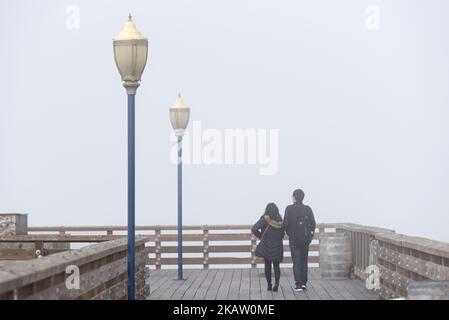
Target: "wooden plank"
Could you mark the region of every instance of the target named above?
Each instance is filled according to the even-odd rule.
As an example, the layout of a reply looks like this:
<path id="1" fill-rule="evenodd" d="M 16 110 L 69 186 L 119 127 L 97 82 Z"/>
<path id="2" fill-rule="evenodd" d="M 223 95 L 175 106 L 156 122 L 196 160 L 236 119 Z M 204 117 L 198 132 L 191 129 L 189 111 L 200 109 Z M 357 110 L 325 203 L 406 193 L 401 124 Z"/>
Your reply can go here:
<path id="1" fill-rule="evenodd" d="M 198 277 L 201 277 L 202 275 L 200 270 L 192 269 L 188 269 L 188 270 L 186 274 L 188 274 L 184 277 L 185 279 L 182 285 L 178 287 L 178 288 L 173 294 L 171 298 L 173 300 L 180 300 L 185 294 L 187 290 L 191 287 Z"/>
<path id="2" fill-rule="evenodd" d="M 113 231 L 127 231 L 127 226 L 35 226 L 26 228 L 28 232 L 83 232 L 87 231 L 92 232 L 98 231 L 102 232 Z M 235 225 L 184 225 L 182 230 L 201 230 L 205 229 L 214 230 L 250 230 L 252 226 L 251 224 L 237 224 Z M 142 231 L 153 231 L 157 229 L 164 230 L 177 230 L 177 225 L 137 225 L 135 230 Z M 317 230 L 321 228 L 333 228 L 342 224 L 326 223 L 319 223 L 317 226 Z"/>
<path id="3" fill-rule="evenodd" d="M 250 241 L 252 237 L 252 233 L 209 233 L 208 236 L 209 241 Z M 204 235 L 202 234 L 183 234 L 183 241 L 189 241 L 193 242 L 196 241 L 203 241 Z M 162 242 L 177 242 L 177 234 L 164 234 L 159 237 Z M 315 233 L 314 239 L 317 240 L 321 237 L 327 237 L 335 235 L 335 232 L 329 233 Z M 151 241 L 155 241 L 155 235 L 148 235 Z M 288 240 L 288 237 L 285 237 L 284 240 Z"/>
<path id="4" fill-rule="evenodd" d="M 218 272 L 218 270 L 216 269 L 211 269 L 210 271 L 205 278 L 205 280 L 200 286 L 196 292 L 194 298 L 194 300 L 204 300 L 209 289 Z"/>
<path id="5" fill-rule="evenodd" d="M 251 257 L 244 257 L 240 258 L 234 257 L 208 257 L 209 265 L 215 265 L 232 264 L 236 265 L 239 264 L 243 264 L 250 265 L 252 262 Z M 184 257 L 183 261 L 185 265 L 203 265 L 204 258 L 200 257 Z M 160 263 L 163 265 L 177 265 L 177 258 L 173 257 L 171 258 L 167 258 L 163 257 L 165 258 L 161 258 Z M 319 263 L 319 256 L 309 256 L 309 263 Z M 155 258 L 149 258 L 147 262 L 149 265 L 153 265 L 157 262 Z M 292 261 L 291 257 L 284 257 L 284 263 L 291 263 Z M 256 259 L 256 264 L 265 264 L 262 258 Z"/>
<path id="6" fill-rule="evenodd" d="M 209 245 L 209 252 L 217 253 L 240 252 L 251 252 L 251 245 Z M 148 246 L 148 253 L 177 253 L 177 246 L 163 246 L 157 251 L 156 246 Z M 183 246 L 183 253 L 203 253 L 203 246 Z M 319 252 L 319 244 L 311 244 L 308 252 Z M 284 252 L 290 252 L 290 245 L 284 245 Z"/>
<path id="7" fill-rule="evenodd" d="M 290 282 L 292 282 L 292 277 L 290 273 L 290 275 L 284 276 L 281 275 L 280 282 L 280 284 L 282 288 L 283 295 L 286 300 L 296 300 L 296 297 Z M 294 279 L 293 282 L 294 284 Z"/>
<path id="8" fill-rule="evenodd" d="M 175 276 L 175 270 L 162 270 L 164 271 L 158 270 L 151 270 L 150 273 L 150 296 L 163 284 L 169 279 L 173 279 Z"/>
<path id="9" fill-rule="evenodd" d="M 250 296 L 250 279 L 249 272 L 250 274 L 250 269 L 242 269 L 242 275 L 240 288 L 239 295 L 239 300 L 249 300 Z"/>
<path id="10" fill-rule="evenodd" d="M 325 289 L 317 280 L 321 278 L 320 272 L 318 268 L 309 268 L 308 271 L 308 285 L 309 290 L 307 293 L 307 294 L 310 299 L 317 300 L 332 300 L 332 298 Z M 309 292 L 310 290 L 311 292 L 310 294 Z"/>
<path id="11" fill-rule="evenodd" d="M 344 300 L 356 300 L 356 297 L 352 294 L 347 289 L 344 285 L 344 282 L 348 280 L 330 280 L 326 282 L 328 283 L 327 284 L 334 287 L 338 293 L 342 296 Z"/>
<path id="12" fill-rule="evenodd" d="M 33 249 L 0 249 L 0 260 L 13 260 L 32 259 L 36 258 L 35 251 L 37 250 Z M 49 255 L 70 250 L 71 249 L 44 249 L 45 256 Z"/>
<path id="13" fill-rule="evenodd" d="M 233 300 L 240 299 L 268 300 L 275 299 L 292 299 L 305 300 L 310 299 L 331 300 L 373 300 L 378 298 L 376 294 L 367 290 L 359 280 L 321 280 L 318 268 L 310 268 L 308 288 L 308 292 L 294 292 L 294 283 L 292 270 L 287 268 L 281 269 L 281 279 L 280 288 L 277 293 L 267 291 L 263 269 L 214 269 L 206 270 L 190 269 L 186 270 L 187 279 L 181 283 L 174 279 L 176 270 L 167 270 L 153 271 L 150 276 L 151 286 L 155 287 L 154 280 L 162 283 L 158 289 L 150 295 L 150 299 L 218 299 L 222 300 L 229 299 Z"/>
<path id="14" fill-rule="evenodd" d="M 182 297 L 181 299 L 184 300 L 193 300 L 195 297 L 196 293 L 202 284 L 204 282 L 205 282 L 209 272 L 211 272 L 211 270 L 206 269 L 204 270 L 196 270 L 194 271 L 199 273 L 199 275 L 193 282 L 191 286 L 187 289 L 185 293 Z"/>
<path id="15" fill-rule="evenodd" d="M 243 241 L 251 239 L 251 233 L 221 233 L 219 234 L 208 234 L 209 241 Z M 183 234 L 183 241 L 203 241 L 203 234 Z M 177 242 L 177 234 L 164 234 L 159 237 L 162 242 Z"/>
<path id="16" fill-rule="evenodd" d="M 343 284 L 347 287 L 348 291 L 349 291 L 355 296 L 356 296 L 357 300 L 376 300 L 376 294 L 370 290 L 366 289 L 363 284 L 365 282 L 361 281 L 352 279 L 347 281 Z"/>
<path id="17" fill-rule="evenodd" d="M 110 241 L 126 237 L 122 235 L 25 235 L 23 236 L 0 236 L 0 242 L 35 242 L 33 243 L 40 242 L 48 243 L 57 242 L 83 243 L 96 242 L 101 242 Z"/>
<path id="18" fill-rule="evenodd" d="M 227 299 L 231 284 L 233 276 L 233 274 L 235 269 L 226 269 L 225 272 L 222 283 L 221 283 L 216 299 L 219 300 L 225 300 Z"/>
<path id="19" fill-rule="evenodd" d="M 307 295 L 306 291 L 299 292 L 294 290 L 296 286 L 295 283 L 293 276 L 288 283 L 289 283 L 291 289 L 296 300 L 309 300 L 309 298 Z"/>
<path id="20" fill-rule="evenodd" d="M 318 280 L 314 281 L 323 287 L 331 298 L 333 300 L 345 300 L 344 296 L 332 285 L 328 282 L 330 282 L 329 280 L 317 279 Z"/>
<path id="21" fill-rule="evenodd" d="M 215 300 L 216 298 L 225 274 L 225 269 L 217 269 L 217 273 L 213 281 L 208 289 L 206 294 L 205 297 L 206 300 Z"/>
<path id="22" fill-rule="evenodd" d="M 372 290 L 368 290 L 365 286 L 365 285 L 364 281 L 357 280 L 353 280 L 353 287 L 359 290 L 359 291 L 366 299 L 367 300 L 379 300 L 379 297 L 376 291 Z"/>
<path id="23" fill-rule="evenodd" d="M 259 269 L 255 268 L 251 268 L 249 272 L 250 280 L 250 300 L 261 300 L 262 298 L 261 290 L 261 286 L 259 278 Z"/>
<path id="24" fill-rule="evenodd" d="M 266 278 L 264 272 L 264 268 L 260 268 L 256 269 L 259 280 L 259 282 L 261 293 L 261 299 L 264 300 L 271 300 L 275 299 L 275 296 L 280 300 L 283 300 L 283 296 L 281 286 L 280 287 L 278 293 L 270 291 L 267 290 L 267 283 Z M 281 277 L 282 275 L 282 269 L 281 271 Z M 282 299 L 281 298 L 282 295 Z"/>
<path id="25" fill-rule="evenodd" d="M 312 281 L 309 277 L 307 286 L 308 290 L 305 293 L 308 299 L 311 300 L 321 300 L 321 296 L 316 292 L 315 288 L 312 284 Z"/>
<path id="26" fill-rule="evenodd" d="M 159 300 L 170 300 L 171 298 L 174 294 L 182 285 L 186 283 L 185 277 L 186 278 L 187 277 L 188 278 L 191 274 L 192 273 L 190 269 L 186 270 L 183 270 L 183 276 L 184 280 L 170 279 L 166 282 L 171 282 L 170 286 L 165 289 L 163 293 L 159 296 Z"/>
<path id="27" fill-rule="evenodd" d="M 313 288 L 317 295 L 319 300 L 333 300 L 332 298 L 327 291 L 323 287 L 317 279 L 310 279 L 308 285 L 308 287 Z"/>
<path id="28" fill-rule="evenodd" d="M 239 295 L 241 282 L 242 273 L 242 269 L 237 269 L 235 270 L 234 271 L 233 276 L 229 290 L 228 295 L 228 299 L 231 300 L 237 300 L 239 299 Z"/>
<path id="29" fill-rule="evenodd" d="M 150 282 L 150 299 L 153 300 L 158 300 L 159 298 L 171 283 L 174 279 L 176 274 L 176 270 L 165 270 L 161 271 L 157 271 L 151 274 L 150 272 L 150 279 L 155 276 L 155 274 L 161 275 L 162 276 L 158 279 L 160 280 L 154 284 Z"/>
<path id="30" fill-rule="evenodd" d="M 273 300 L 284 300 L 286 299 L 284 295 L 284 289 L 282 285 L 282 282 L 280 282 L 278 292 L 273 292 L 269 293 L 272 295 Z M 281 278 L 286 276 L 286 273 L 291 272 L 291 269 L 281 268 Z M 266 287 L 266 282 L 264 277 L 261 277 L 261 285 L 263 290 L 264 288 L 262 284 L 263 282 Z"/>
<path id="31" fill-rule="evenodd" d="M 345 288 L 348 293 L 352 295 L 355 298 L 352 300 L 366 300 L 365 296 L 361 294 L 359 290 L 354 287 L 353 284 L 354 280 L 353 280 L 347 279 L 349 280 L 342 281 L 341 286 Z"/>
<path id="32" fill-rule="evenodd" d="M 355 232 L 359 232 L 377 237 L 383 234 L 394 233 L 395 231 L 391 229 L 380 228 L 371 226 L 367 226 L 351 223 L 334 223 L 336 224 L 331 224 L 337 229 L 341 229 L 346 231 Z"/>

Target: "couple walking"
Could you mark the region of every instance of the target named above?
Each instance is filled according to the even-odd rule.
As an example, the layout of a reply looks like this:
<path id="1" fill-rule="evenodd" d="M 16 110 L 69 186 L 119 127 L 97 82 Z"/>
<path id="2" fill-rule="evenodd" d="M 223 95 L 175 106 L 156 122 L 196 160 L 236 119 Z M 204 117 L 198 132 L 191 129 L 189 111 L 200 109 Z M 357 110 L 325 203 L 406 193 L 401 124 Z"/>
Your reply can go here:
<path id="1" fill-rule="evenodd" d="M 260 241 L 256 249 L 256 256 L 264 258 L 265 264 L 265 274 L 268 285 L 268 290 L 278 291 L 280 275 L 280 264 L 283 259 L 283 239 L 286 232 L 288 236 L 293 265 L 293 271 L 296 284 L 295 291 L 302 291 L 307 290 L 308 256 L 309 247 L 314 235 L 316 224 L 312 210 L 309 206 L 303 204 L 304 192 L 300 189 L 293 191 L 293 204 L 286 207 L 283 221 L 278 208 L 275 203 L 269 203 L 266 208 L 264 214 L 256 224 L 252 228 L 252 232 Z M 275 286 L 272 286 L 272 265 L 274 269 L 275 279 Z"/>

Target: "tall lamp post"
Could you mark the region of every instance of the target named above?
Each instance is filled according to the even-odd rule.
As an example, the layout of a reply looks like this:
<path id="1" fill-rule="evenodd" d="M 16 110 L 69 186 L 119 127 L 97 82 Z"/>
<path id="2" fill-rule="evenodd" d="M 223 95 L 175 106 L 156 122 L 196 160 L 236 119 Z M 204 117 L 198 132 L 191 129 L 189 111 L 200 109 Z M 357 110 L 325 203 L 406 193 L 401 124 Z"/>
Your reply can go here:
<path id="1" fill-rule="evenodd" d="M 135 99 L 136 91 L 140 84 L 141 76 L 144 70 L 146 64 L 148 52 L 148 42 L 138 30 L 130 14 L 129 18 L 124 28 L 118 36 L 113 40 L 114 58 L 128 96 L 128 300 L 135 300 Z"/>
<path id="2" fill-rule="evenodd" d="M 170 109 L 170 119 L 174 132 L 177 137 L 178 145 L 178 161 L 177 165 L 178 183 L 178 280 L 183 280 L 183 269 L 182 246 L 182 138 L 189 121 L 190 109 L 186 106 L 179 93 L 174 105 Z"/>

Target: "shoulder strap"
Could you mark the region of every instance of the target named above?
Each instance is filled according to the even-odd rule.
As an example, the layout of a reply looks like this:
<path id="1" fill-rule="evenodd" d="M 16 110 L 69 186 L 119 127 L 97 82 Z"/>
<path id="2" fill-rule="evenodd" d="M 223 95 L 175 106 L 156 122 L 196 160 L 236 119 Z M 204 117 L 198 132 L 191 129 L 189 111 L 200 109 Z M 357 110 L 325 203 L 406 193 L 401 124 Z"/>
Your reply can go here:
<path id="1" fill-rule="evenodd" d="M 263 232 L 261 236 L 261 240 L 263 238 L 267 231 L 270 225 L 268 223 L 267 226 Z"/>

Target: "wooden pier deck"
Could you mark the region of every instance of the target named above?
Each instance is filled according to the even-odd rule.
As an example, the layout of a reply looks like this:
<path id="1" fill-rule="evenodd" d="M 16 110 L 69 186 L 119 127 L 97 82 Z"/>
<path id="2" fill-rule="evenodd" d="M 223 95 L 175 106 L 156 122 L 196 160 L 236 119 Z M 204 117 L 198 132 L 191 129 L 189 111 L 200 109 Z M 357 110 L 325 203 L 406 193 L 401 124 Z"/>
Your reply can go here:
<path id="1" fill-rule="evenodd" d="M 229 269 L 188 269 L 184 271 L 185 280 L 180 281 L 176 280 L 177 271 L 173 269 L 155 270 L 150 271 L 150 293 L 149 300 L 274 300 L 376 300 L 380 297 L 375 293 L 365 288 L 363 282 L 357 279 L 337 280 L 327 280 L 321 278 L 319 268 L 309 268 L 308 292 L 295 292 L 292 268 L 282 268 L 281 273 L 281 280 L 279 292 L 268 292 L 263 268 Z"/>
<path id="2" fill-rule="evenodd" d="M 263 270 L 263 261 L 255 255 L 258 240 L 250 233 L 251 225 L 183 225 L 183 263 L 185 267 L 185 281 L 176 281 L 176 276 L 177 254 L 177 226 L 135 226 L 141 235 L 136 237 L 136 294 L 139 299 L 171 299 L 200 300 L 209 299 L 238 300 L 285 299 L 289 300 L 326 299 L 338 300 L 377 299 L 448 299 L 449 263 L 449 243 L 399 234 L 392 230 L 349 223 L 319 223 L 309 251 L 309 291 L 295 293 L 288 239 L 284 239 L 284 260 L 280 290 L 276 293 L 267 291 Z M 24 227 L 21 235 L 8 234 L 0 237 L 0 299 L 127 299 L 127 249 L 126 226 L 90 226 L 48 227 Z M 342 250 L 340 255 L 351 263 L 344 268 L 355 279 L 339 280 L 329 280 L 320 278 L 320 268 L 329 268 L 326 258 L 328 240 L 342 237 L 349 241 L 351 250 Z M 80 274 L 80 290 L 67 289 L 63 279 L 69 276 L 65 267 L 74 265 L 85 271 Z M 364 281 L 370 274 L 377 289 L 375 293 L 365 288 Z M 70 243 L 96 243 L 79 249 L 71 248 Z M 40 253 L 40 259 L 35 258 L 37 249 Z"/>

